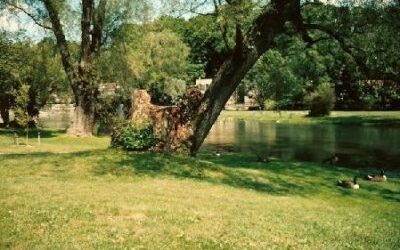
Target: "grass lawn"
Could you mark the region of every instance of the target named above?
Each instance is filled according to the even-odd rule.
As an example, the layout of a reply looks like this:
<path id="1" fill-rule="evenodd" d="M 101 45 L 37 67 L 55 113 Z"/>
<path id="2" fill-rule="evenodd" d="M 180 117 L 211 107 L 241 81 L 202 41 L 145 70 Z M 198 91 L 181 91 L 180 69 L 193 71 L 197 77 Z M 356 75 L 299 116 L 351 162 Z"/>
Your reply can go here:
<path id="1" fill-rule="evenodd" d="M 197 159 L 173 155 L 146 153 L 128 153 L 108 148 L 109 138 L 72 138 L 55 131 L 43 131 L 41 145 L 37 145 L 35 140 L 31 140 L 31 146 L 13 146 L 11 134 L 3 130 L 0 134 L 0 249 L 213 249 L 400 249 L 400 178 L 391 175 L 386 183 L 360 182 L 361 190 L 345 190 L 335 186 L 336 179 L 366 174 L 357 171 L 308 163 L 274 161 L 270 163 L 257 163 L 253 155 L 224 152 L 219 158 L 213 154 L 212 148 L 204 148 Z"/>
<path id="2" fill-rule="evenodd" d="M 363 125 L 396 126 L 400 126 L 400 111 L 333 111 L 330 116 L 324 117 L 307 117 L 308 111 L 281 111 L 280 113 L 273 111 L 222 111 L 221 119 L 228 118 L 261 121 L 271 121 L 275 122 L 278 121 L 284 123 L 309 124 L 323 123 L 340 124 Z"/>

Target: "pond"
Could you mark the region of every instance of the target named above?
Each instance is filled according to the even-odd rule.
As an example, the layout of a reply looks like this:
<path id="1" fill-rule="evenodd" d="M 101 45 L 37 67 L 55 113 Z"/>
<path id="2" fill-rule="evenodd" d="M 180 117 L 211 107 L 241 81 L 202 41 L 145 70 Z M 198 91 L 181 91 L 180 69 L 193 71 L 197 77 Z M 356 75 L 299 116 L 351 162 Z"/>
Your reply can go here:
<path id="1" fill-rule="evenodd" d="M 309 125 L 285 124 L 270 122 L 264 122 L 237 120 L 229 118 L 220 119 L 216 124 L 215 124 L 206 140 L 206 144 L 215 146 L 221 151 L 226 150 L 240 152 L 253 152 L 256 160 L 258 155 L 264 157 L 277 158 L 288 161 L 292 160 L 303 161 L 320 162 L 334 154 L 338 155 L 339 160 L 336 165 L 355 168 L 372 168 L 390 170 L 400 170 L 400 127 L 356 126 L 327 124 Z"/>
<path id="2" fill-rule="evenodd" d="M 289 124 L 270 122 L 247 121 L 221 117 L 213 127 L 205 142 L 222 151 L 226 150 L 238 152 L 253 153 L 256 161 L 258 155 L 263 157 L 276 158 L 287 161 L 295 160 L 302 161 L 321 162 L 335 153 L 339 158 L 338 166 L 357 168 L 372 168 L 390 170 L 400 170 L 400 127 L 388 127 L 326 124 L 308 125 Z M 69 124 L 69 113 L 61 109 L 58 111 L 42 112 L 38 123 L 43 127 L 65 129 Z"/>

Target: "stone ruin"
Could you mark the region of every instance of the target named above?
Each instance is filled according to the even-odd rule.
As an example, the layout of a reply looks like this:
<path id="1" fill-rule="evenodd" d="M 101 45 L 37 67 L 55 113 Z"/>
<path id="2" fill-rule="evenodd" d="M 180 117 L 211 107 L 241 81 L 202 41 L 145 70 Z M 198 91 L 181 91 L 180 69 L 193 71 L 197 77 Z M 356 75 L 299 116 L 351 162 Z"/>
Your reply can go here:
<path id="1" fill-rule="evenodd" d="M 164 151 L 175 150 L 181 147 L 186 140 L 193 134 L 193 128 L 191 122 L 197 106 L 200 102 L 202 95 L 198 89 L 189 89 L 178 106 L 161 106 L 152 104 L 150 96 L 146 90 L 137 90 L 133 91 L 131 101 L 132 101 L 131 110 L 131 121 L 137 124 L 148 124 L 153 125 L 154 133 L 159 139 L 159 141 L 155 147 L 154 150 Z"/>

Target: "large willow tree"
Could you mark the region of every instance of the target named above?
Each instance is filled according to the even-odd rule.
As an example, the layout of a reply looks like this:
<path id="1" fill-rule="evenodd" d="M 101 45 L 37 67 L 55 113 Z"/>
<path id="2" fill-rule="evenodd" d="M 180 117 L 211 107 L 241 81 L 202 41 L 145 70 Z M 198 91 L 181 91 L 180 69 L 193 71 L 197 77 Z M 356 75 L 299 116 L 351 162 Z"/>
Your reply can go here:
<path id="1" fill-rule="evenodd" d="M 109 34 L 119 26 L 132 12 L 133 1 L 123 0 L 88 0 L 74 1 L 52 0 L 0 0 L 1 8 L 23 13 L 34 21 L 35 24 L 53 33 L 62 60 L 62 64 L 74 95 L 74 102 L 75 106 L 73 118 L 70 126 L 68 130 L 69 134 L 80 136 L 90 136 L 92 133 L 95 115 L 95 108 L 97 101 L 99 80 L 94 66 L 96 59 L 101 52 L 101 48 L 107 41 Z M 80 42 L 80 48 L 78 57 L 74 56 L 70 43 L 67 39 L 67 32 L 71 33 L 76 32 L 80 32 L 80 37 L 73 37 L 72 40 Z M 76 22 L 68 22 L 67 19 L 72 20 L 77 18 L 76 13 L 80 16 L 80 27 L 72 27 Z"/>

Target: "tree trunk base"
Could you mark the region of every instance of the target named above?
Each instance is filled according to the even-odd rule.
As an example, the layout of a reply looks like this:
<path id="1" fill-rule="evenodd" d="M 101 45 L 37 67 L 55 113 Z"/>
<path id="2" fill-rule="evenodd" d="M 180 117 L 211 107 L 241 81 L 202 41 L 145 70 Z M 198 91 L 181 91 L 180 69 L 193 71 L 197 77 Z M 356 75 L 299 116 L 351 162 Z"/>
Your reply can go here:
<path id="1" fill-rule="evenodd" d="M 193 128 L 192 123 L 194 108 L 199 102 L 202 96 L 202 94 L 197 90 L 189 89 L 181 104 L 177 106 L 159 106 L 151 104 L 149 95 L 146 90 L 137 90 L 132 93 L 132 109 L 131 118 L 133 123 L 138 124 L 149 124 L 153 126 L 154 134 L 160 140 L 153 148 L 153 150 L 161 152 L 172 151 L 178 151 L 189 152 L 190 144 L 190 138 L 193 134 Z"/>
<path id="2" fill-rule="evenodd" d="M 87 114 L 81 106 L 76 106 L 73 112 L 73 114 L 69 128 L 67 130 L 67 134 L 80 137 L 91 137 L 92 135 L 93 126 L 94 120 L 94 114 Z"/>

